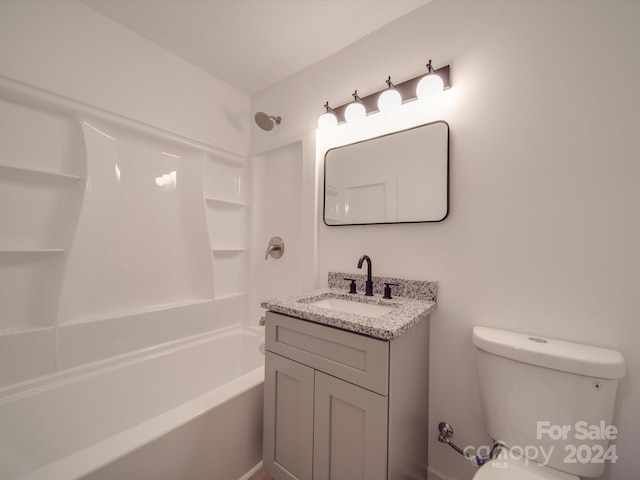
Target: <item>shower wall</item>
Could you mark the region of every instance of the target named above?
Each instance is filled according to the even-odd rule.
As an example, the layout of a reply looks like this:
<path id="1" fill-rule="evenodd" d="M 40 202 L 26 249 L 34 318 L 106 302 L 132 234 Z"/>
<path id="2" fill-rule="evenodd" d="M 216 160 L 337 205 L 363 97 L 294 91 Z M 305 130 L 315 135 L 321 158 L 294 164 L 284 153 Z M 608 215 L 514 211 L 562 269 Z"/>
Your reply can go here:
<path id="1" fill-rule="evenodd" d="M 301 224 L 302 218 L 301 192 L 302 188 L 302 142 L 295 142 L 251 157 L 251 190 L 252 194 L 251 219 L 251 289 L 249 307 L 249 319 L 257 324 L 264 311 L 260 306 L 261 301 L 274 297 L 298 293 L 301 288 L 303 248 L 301 240 L 302 236 Z M 278 235 L 285 243 L 284 255 L 278 259 L 265 256 L 269 240 Z"/>
<path id="2" fill-rule="evenodd" d="M 0 220 L 3 226 L 0 235 L 0 387 L 122 353 L 159 344 L 177 338 L 246 321 L 247 281 L 247 181 L 246 152 L 249 141 L 249 97 L 97 14 L 79 2 L 6 2 L 0 2 Z"/>
<path id="3" fill-rule="evenodd" d="M 316 194 L 319 170 L 315 160 L 316 151 L 315 130 L 297 135 L 283 138 L 279 134 L 280 129 L 290 121 L 287 117 L 282 117 L 282 124 L 267 133 L 251 123 L 251 143 L 253 152 L 249 157 L 250 182 L 249 253 L 250 290 L 248 309 L 248 322 L 255 325 L 264 314 L 264 310 L 260 306 L 261 302 L 270 298 L 291 295 L 318 288 L 317 271 L 317 224 L 318 206 Z M 280 236 L 285 242 L 285 253 L 280 259 L 264 258 L 268 243 L 272 236 Z M 275 115 L 279 115 L 278 104 L 260 106 Z"/>

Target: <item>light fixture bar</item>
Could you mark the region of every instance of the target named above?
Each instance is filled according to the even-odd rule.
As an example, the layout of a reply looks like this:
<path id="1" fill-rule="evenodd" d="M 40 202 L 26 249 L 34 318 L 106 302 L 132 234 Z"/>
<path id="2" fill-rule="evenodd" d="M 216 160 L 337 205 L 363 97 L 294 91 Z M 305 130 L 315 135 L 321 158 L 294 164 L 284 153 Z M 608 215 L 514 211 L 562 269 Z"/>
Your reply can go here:
<path id="1" fill-rule="evenodd" d="M 416 92 L 417 83 L 427 74 L 423 74 L 398 84 L 393 84 L 401 95 L 404 103 L 417 99 Z M 367 96 L 360 98 L 366 109 L 367 114 L 375 113 L 379 111 L 378 106 L 378 96 L 386 89 L 382 89 Z M 433 70 L 434 73 L 442 78 L 445 90 L 450 88 L 450 66 L 448 65 L 443 67 Z M 337 107 L 333 107 L 333 111 L 339 123 L 345 122 L 345 117 L 344 115 L 346 108 L 352 101 Z"/>

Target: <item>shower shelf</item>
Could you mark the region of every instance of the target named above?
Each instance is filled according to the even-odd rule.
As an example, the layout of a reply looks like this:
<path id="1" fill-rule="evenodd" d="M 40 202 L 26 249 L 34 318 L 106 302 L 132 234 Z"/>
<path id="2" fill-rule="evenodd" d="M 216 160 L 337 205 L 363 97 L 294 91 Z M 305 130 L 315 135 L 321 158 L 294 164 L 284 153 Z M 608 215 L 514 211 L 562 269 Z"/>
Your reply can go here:
<path id="1" fill-rule="evenodd" d="M 208 160 L 215 163 L 221 163 L 237 167 L 242 167 L 246 166 L 247 162 L 245 156 L 239 155 L 229 152 L 225 152 L 219 151 L 214 154 Z"/>
<path id="2" fill-rule="evenodd" d="M 215 254 L 216 253 L 227 254 L 238 254 L 242 253 L 246 251 L 246 248 L 240 246 L 236 247 L 230 246 L 232 247 L 216 247 L 212 248 L 212 252 Z"/>
<path id="3" fill-rule="evenodd" d="M 198 305 L 212 302 L 212 298 L 194 298 L 194 299 L 179 301 L 146 307 L 124 309 L 117 311 L 107 312 L 91 315 L 87 315 L 62 321 L 60 325 L 75 325 L 113 319 L 141 315 L 156 312 L 190 307 Z"/>
<path id="4" fill-rule="evenodd" d="M 51 248 L 29 249 L 12 249 L 10 248 L 6 249 L 0 248 L 0 255 L 27 255 L 31 254 L 38 255 L 44 255 L 59 254 L 65 252 L 65 249 Z"/>
<path id="5" fill-rule="evenodd" d="M 0 336 L 6 338 L 10 336 L 24 336 L 32 334 L 36 335 L 41 333 L 52 332 L 55 327 L 49 326 L 23 326 L 21 327 L 16 327 L 0 328 Z M 0 386 L 0 398 L 4 395 L 2 395 L 4 387 Z"/>
<path id="6" fill-rule="evenodd" d="M 60 183 L 61 184 L 70 184 L 79 181 L 82 177 L 65 173 L 50 171 L 41 169 L 20 167 L 3 163 L 0 163 L 0 174 L 5 178 L 9 178 L 12 180 L 17 181 L 38 183 L 43 181 Z"/>
<path id="7" fill-rule="evenodd" d="M 240 201 L 224 199 L 215 198 L 209 197 L 205 197 L 206 202 L 211 206 L 221 208 L 229 208 L 233 209 L 246 207 L 246 203 Z"/>
<path id="8" fill-rule="evenodd" d="M 244 158 L 229 156 L 222 157 L 214 156 L 205 165 L 203 181 L 206 215 L 212 259 L 213 276 L 214 280 L 213 296 L 215 301 L 243 302 L 246 297 L 245 286 L 247 257 L 246 252 L 246 238 L 247 204 L 245 199 L 246 169 L 247 164 Z"/>
<path id="9" fill-rule="evenodd" d="M 224 300 L 228 299 L 239 298 L 244 296 L 247 294 L 244 292 L 228 292 L 223 294 L 215 295 L 214 297 L 214 301 Z"/>

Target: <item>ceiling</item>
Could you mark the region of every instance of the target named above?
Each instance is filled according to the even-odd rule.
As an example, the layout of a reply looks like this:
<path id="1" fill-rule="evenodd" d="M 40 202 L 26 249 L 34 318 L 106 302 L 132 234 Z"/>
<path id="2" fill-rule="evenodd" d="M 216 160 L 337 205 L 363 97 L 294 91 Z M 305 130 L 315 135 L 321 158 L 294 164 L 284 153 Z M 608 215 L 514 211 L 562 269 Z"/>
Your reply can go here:
<path id="1" fill-rule="evenodd" d="M 431 0 L 126 0 L 80 0 L 86 5 L 251 96 L 333 54 L 396 19 L 429 2 Z"/>

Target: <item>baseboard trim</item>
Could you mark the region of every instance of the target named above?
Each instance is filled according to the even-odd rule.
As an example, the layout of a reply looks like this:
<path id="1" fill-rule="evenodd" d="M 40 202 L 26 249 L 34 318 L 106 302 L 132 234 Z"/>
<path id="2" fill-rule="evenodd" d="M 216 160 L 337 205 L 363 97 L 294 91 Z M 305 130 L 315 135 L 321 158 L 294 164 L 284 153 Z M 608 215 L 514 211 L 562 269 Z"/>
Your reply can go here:
<path id="1" fill-rule="evenodd" d="M 458 480 L 457 478 L 450 476 L 436 470 L 431 467 L 428 467 L 428 480 Z M 238 480 L 249 480 L 251 476 L 260 470 L 263 466 L 263 462 L 259 462 L 259 463 L 246 473 Z"/>
<path id="2" fill-rule="evenodd" d="M 450 476 L 436 470 L 431 467 L 428 467 L 428 480 L 458 480 L 457 478 Z"/>
<path id="3" fill-rule="evenodd" d="M 252 475 L 253 475 L 261 469 L 263 465 L 263 462 L 261 461 L 239 479 L 237 480 L 249 480 Z"/>

